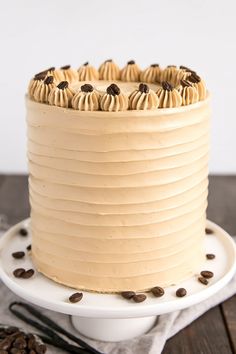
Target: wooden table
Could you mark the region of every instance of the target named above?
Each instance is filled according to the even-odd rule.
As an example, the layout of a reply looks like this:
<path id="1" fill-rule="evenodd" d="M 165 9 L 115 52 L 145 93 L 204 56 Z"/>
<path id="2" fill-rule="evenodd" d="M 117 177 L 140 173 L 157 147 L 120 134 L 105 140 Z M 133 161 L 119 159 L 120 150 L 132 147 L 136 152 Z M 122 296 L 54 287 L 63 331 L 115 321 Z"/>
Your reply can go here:
<path id="1" fill-rule="evenodd" d="M 169 340 L 166 345 L 163 354 L 229 354 L 236 353 L 236 295 L 234 297 L 207 312 L 193 323 Z M 236 235 L 236 176 L 212 176 L 210 179 L 210 190 L 209 197 L 208 218 L 221 226 L 233 235 Z M 10 224 L 16 223 L 29 216 L 28 190 L 27 176 L 10 176 L 0 175 L 0 214 L 4 214 L 8 216 L 8 220 Z"/>

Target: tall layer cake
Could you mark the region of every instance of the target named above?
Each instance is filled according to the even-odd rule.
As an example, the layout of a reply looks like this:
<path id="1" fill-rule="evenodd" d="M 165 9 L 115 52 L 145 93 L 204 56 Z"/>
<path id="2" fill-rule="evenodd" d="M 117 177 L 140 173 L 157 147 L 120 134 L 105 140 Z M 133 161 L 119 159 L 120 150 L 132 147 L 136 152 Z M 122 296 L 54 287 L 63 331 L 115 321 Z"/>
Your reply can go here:
<path id="1" fill-rule="evenodd" d="M 204 259 L 203 241 L 205 232 L 208 177 L 209 101 L 204 82 L 194 71 L 188 68 L 171 66 L 163 68 L 155 64 L 142 71 L 135 62 L 131 61 L 121 70 L 113 61 L 107 60 L 98 70 L 86 63 L 76 70 L 68 66 L 59 69 L 51 68 L 36 75 L 30 82 L 27 100 L 28 146 L 32 241 L 32 256 L 37 270 L 58 282 L 79 289 L 102 292 L 112 292 L 148 290 L 155 286 L 167 286 L 175 284 L 197 272 Z"/>

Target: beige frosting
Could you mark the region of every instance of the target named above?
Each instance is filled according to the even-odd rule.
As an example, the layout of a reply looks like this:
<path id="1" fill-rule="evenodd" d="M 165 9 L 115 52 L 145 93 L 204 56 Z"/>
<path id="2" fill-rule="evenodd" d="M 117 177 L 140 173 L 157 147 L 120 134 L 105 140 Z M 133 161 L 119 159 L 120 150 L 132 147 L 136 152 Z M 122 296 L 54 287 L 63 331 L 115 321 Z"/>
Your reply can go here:
<path id="1" fill-rule="evenodd" d="M 76 288 L 104 292 L 117 292 L 125 290 L 145 290 L 157 285 L 166 286 L 177 283 L 194 273 L 198 273 L 205 258 L 203 247 L 208 176 L 209 105 L 207 99 L 192 105 L 169 109 L 124 111 L 118 112 L 82 111 L 60 108 L 35 102 L 27 98 L 28 150 L 30 178 L 31 226 L 33 238 L 32 243 L 32 255 L 36 268 L 50 278 L 56 281 Z"/>
<path id="2" fill-rule="evenodd" d="M 137 64 L 133 61 L 129 61 L 125 67 L 121 70 L 121 80 L 127 82 L 135 82 L 139 81 L 141 70 Z"/>
<path id="3" fill-rule="evenodd" d="M 155 92 L 152 90 L 148 88 L 146 93 L 145 90 L 135 90 L 129 97 L 129 108 L 132 110 L 147 110 L 156 109 L 158 108 L 159 100 Z M 141 84 L 140 83 L 140 87 L 145 86 L 147 87 L 147 85 Z"/>
<path id="4" fill-rule="evenodd" d="M 157 91 L 156 93 L 159 99 L 159 108 L 170 108 L 177 107 L 181 106 L 182 102 L 182 98 L 178 90 L 176 89 L 167 90 L 162 87 L 160 87 Z"/>
<path id="5" fill-rule="evenodd" d="M 52 75 L 54 78 L 55 83 L 58 84 L 62 81 L 66 80 L 65 79 L 63 70 L 59 69 L 56 69 L 48 73 L 48 75 Z"/>
<path id="6" fill-rule="evenodd" d="M 99 78 L 99 74 L 98 70 L 94 67 L 88 64 L 90 63 L 86 62 L 85 64 L 81 66 L 78 70 L 78 80 L 81 81 L 87 81 L 98 80 Z"/>
<path id="7" fill-rule="evenodd" d="M 199 98 L 200 101 L 204 100 L 206 98 L 207 92 L 205 83 L 201 78 L 201 81 L 197 83 L 193 83 L 194 87 L 196 88 L 198 92 Z"/>
<path id="8" fill-rule="evenodd" d="M 170 83 L 174 86 L 176 86 L 177 82 L 177 75 L 179 75 L 179 71 L 180 71 L 176 66 L 172 65 L 168 66 L 162 71 L 161 76 L 161 82 L 166 81 Z"/>
<path id="9" fill-rule="evenodd" d="M 71 83 L 79 81 L 78 80 L 78 74 L 76 70 L 72 69 L 70 65 L 66 65 L 68 66 L 61 67 L 61 68 L 63 75 L 63 80 L 59 80 L 62 81 L 68 81 L 71 85 Z"/>
<path id="10" fill-rule="evenodd" d="M 120 78 L 120 70 L 117 64 L 115 64 L 113 60 L 106 60 L 99 68 L 99 76 L 100 80 L 119 80 Z"/>
<path id="11" fill-rule="evenodd" d="M 183 82 L 183 86 L 181 86 L 181 91 L 182 101 L 182 105 L 187 105 L 192 104 L 198 102 L 199 98 L 198 92 L 196 88 L 190 83 L 187 81 L 183 80 L 180 82 Z"/>
<path id="12" fill-rule="evenodd" d="M 74 92 L 70 87 L 66 87 L 62 89 L 60 88 L 59 87 L 60 84 L 54 88 L 50 93 L 48 99 L 48 101 L 50 105 L 54 105 L 60 107 L 66 108 L 71 107 L 71 102 L 73 97 L 75 93 Z M 67 81 L 63 81 L 61 83 L 65 82 Z"/>
<path id="13" fill-rule="evenodd" d="M 115 94 L 110 94 L 107 88 L 107 92 L 103 94 L 103 95 L 100 100 L 100 106 L 103 111 L 115 112 L 127 110 L 129 105 L 129 101 L 128 96 L 127 96 L 121 92 L 120 92 L 119 88 L 115 85 L 119 91 L 119 93 Z M 110 88 L 112 86 L 111 84 Z"/>
<path id="14" fill-rule="evenodd" d="M 37 88 L 43 83 L 45 76 L 41 76 L 40 78 L 34 78 L 30 80 L 28 87 L 28 94 L 30 98 L 34 98 L 34 95 Z"/>
<path id="15" fill-rule="evenodd" d="M 34 96 L 35 101 L 43 103 L 48 103 L 49 95 L 52 90 L 56 87 L 54 82 L 53 81 L 53 76 L 48 76 L 44 81 L 40 81 L 40 82 L 35 89 L 33 98 Z"/>
<path id="16" fill-rule="evenodd" d="M 74 96 L 72 100 L 72 108 L 83 111 L 95 111 L 99 110 L 100 106 L 99 102 L 100 98 L 100 94 L 96 91 L 93 90 L 92 92 L 85 92 L 81 90 L 77 93 Z"/>
<path id="17" fill-rule="evenodd" d="M 151 83 L 160 82 L 161 78 L 161 73 L 162 71 L 159 65 L 157 64 L 153 64 L 140 73 L 140 81 L 142 82 Z"/>

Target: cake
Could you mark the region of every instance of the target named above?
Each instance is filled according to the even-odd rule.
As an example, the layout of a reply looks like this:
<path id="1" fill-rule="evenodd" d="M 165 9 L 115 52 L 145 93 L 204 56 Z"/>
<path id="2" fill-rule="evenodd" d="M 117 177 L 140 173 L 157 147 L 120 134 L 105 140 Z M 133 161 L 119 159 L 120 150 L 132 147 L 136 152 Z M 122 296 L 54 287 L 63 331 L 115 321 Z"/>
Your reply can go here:
<path id="1" fill-rule="evenodd" d="M 180 282 L 198 271 L 205 258 L 203 243 L 205 234 L 208 181 L 209 115 L 209 96 L 204 81 L 196 72 L 184 66 L 170 66 L 163 68 L 154 64 L 143 70 L 132 59 L 122 69 L 112 60 L 107 60 L 97 69 L 88 63 L 83 64 L 78 70 L 66 65 L 60 69 L 50 68 L 37 74 L 31 79 L 26 97 L 28 136 L 29 184 L 31 210 L 32 258 L 37 270 L 57 282 L 78 289 L 106 293 L 117 293 L 128 290 L 147 291 L 156 286 L 166 287 Z"/>

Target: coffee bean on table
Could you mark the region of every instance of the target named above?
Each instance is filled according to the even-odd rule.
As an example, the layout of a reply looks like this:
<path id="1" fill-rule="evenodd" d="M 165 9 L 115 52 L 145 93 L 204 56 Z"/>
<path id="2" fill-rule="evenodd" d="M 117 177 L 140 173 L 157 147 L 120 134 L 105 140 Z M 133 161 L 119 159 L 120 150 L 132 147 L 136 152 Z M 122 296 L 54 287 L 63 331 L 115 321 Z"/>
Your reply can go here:
<path id="1" fill-rule="evenodd" d="M 152 294 L 156 297 L 160 297 L 163 296 L 165 292 L 164 289 L 158 286 L 157 286 L 151 289 Z"/>
<path id="2" fill-rule="evenodd" d="M 25 252 L 21 251 L 16 252 L 12 253 L 12 257 L 16 259 L 20 259 L 24 257 L 25 256 Z"/>
<path id="3" fill-rule="evenodd" d="M 200 273 L 202 277 L 207 278 L 205 279 L 209 279 L 213 277 L 214 275 L 214 273 L 210 271 L 206 270 L 202 271 L 200 272 L 202 273 Z"/>
<path id="4" fill-rule="evenodd" d="M 26 249 L 29 251 L 31 251 L 32 247 L 31 245 L 32 244 L 28 245 Z"/>
<path id="5" fill-rule="evenodd" d="M 206 278 L 202 277 L 198 277 L 198 281 L 205 285 L 208 285 L 208 280 Z"/>
<path id="6" fill-rule="evenodd" d="M 83 297 L 83 293 L 80 293 L 78 292 L 73 294 L 69 297 L 69 301 L 72 303 L 76 303 L 80 301 L 81 301 L 81 300 Z"/>
<path id="7" fill-rule="evenodd" d="M 27 229 L 23 228 L 22 227 L 19 231 L 19 234 L 22 236 L 27 236 L 28 234 L 28 233 Z"/>
<path id="8" fill-rule="evenodd" d="M 138 303 L 142 302 L 146 300 L 146 295 L 144 294 L 135 294 L 132 298 L 134 302 Z"/>
<path id="9" fill-rule="evenodd" d="M 24 273 L 25 273 L 25 269 L 23 268 L 18 268 L 13 271 L 13 275 L 17 278 L 21 278 Z"/>
<path id="10" fill-rule="evenodd" d="M 133 298 L 134 295 L 136 295 L 134 291 L 123 291 L 122 293 L 121 291 L 121 296 L 125 298 L 125 299 L 129 299 Z"/>
<path id="11" fill-rule="evenodd" d="M 209 235 L 209 234 L 213 234 L 214 233 L 213 230 L 212 230 L 209 228 L 205 228 L 205 233 Z"/>
<path id="12" fill-rule="evenodd" d="M 185 288 L 179 288 L 178 290 L 177 288 L 176 295 L 178 297 L 182 297 L 186 296 L 187 292 Z"/>
<path id="13" fill-rule="evenodd" d="M 20 349 L 23 349 L 27 347 L 27 343 L 24 338 L 24 337 L 19 336 L 18 339 L 17 337 L 13 343 L 13 347 Z"/>
<path id="14" fill-rule="evenodd" d="M 206 254 L 206 258 L 209 260 L 211 260 L 215 258 L 215 254 Z"/>
<path id="15" fill-rule="evenodd" d="M 32 269 L 30 269 L 26 271 L 21 275 L 21 278 L 26 279 L 30 278 L 34 275 L 35 271 Z"/>

